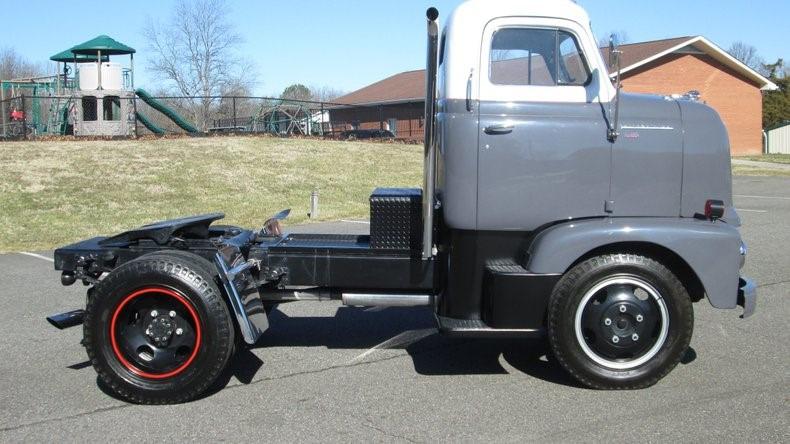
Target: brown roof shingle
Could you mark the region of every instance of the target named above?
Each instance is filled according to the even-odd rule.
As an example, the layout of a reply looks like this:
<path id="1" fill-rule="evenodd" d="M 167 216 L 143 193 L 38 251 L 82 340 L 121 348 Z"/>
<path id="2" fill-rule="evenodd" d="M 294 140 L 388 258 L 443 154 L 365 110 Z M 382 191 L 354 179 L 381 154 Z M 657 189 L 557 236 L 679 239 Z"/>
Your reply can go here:
<path id="1" fill-rule="evenodd" d="M 410 100 L 420 101 L 424 100 L 425 76 L 425 70 L 415 70 L 397 74 L 365 87 L 334 100 L 335 103 L 344 104 L 365 104 L 409 101 Z"/>

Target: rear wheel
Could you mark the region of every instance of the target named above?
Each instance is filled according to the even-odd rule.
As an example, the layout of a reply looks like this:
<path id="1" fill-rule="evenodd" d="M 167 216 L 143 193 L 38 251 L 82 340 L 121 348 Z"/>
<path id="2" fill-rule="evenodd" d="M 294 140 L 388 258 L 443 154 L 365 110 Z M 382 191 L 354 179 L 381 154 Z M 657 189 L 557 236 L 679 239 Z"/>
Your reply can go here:
<path id="1" fill-rule="evenodd" d="M 675 367 L 688 347 L 693 331 L 693 310 L 690 298 L 684 286 L 670 270 L 657 261 L 643 256 L 627 254 L 614 254 L 591 258 L 573 267 L 559 282 L 550 299 L 548 320 L 549 338 L 554 353 L 560 363 L 578 380 L 588 386 L 601 389 L 636 389 L 653 385 Z"/>
<path id="2" fill-rule="evenodd" d="M 234 347 L 234 329 L 229 312 L 206 261 L 189 253 L 180 252 L 176 253 L 159 252 L 141 257 L 117 268 L 96 285 L 95 290 L 87 305 L 84 328 L 85 344 L 90 360 L 101 378 L 116 394 L 130 401 L 148 404 L 182 402 L 198 397 L 215 381 L 227 364 Z"/>

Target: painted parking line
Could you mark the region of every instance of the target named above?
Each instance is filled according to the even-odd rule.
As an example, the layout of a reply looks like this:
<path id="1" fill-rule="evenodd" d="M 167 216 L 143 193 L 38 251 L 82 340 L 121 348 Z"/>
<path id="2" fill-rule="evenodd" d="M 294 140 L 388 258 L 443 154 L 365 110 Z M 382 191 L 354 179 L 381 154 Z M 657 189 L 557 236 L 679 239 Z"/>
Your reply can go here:
<path id="1" fill-rule="evenodd" d="M 771 199 L 786 200 L 790 200 L 790 197 L 774 196 L 751 195 L 741 195 L 735 194 L 734 197 L 748 198 L 763 199 Z"/>
<path id="2" fill-rule="evenodd" d="M 763 213 L 768 213 L 768 211 L 766 210 L 748 209 L 737 208 L 735 209 L 739 212 L 744 212 Z"/>
<path id="3" fill-rule="evenodd" d="M 418 341 L 437 332 L 437 328 L 425 328 L 427 329 L 409 330 L 405 331 L 369 349 L 352 359 L 346 364 L 355 364 L 365 359 L 365 358 L 379 350 L 394 348 L 398 347 L 405 348 L 409 345 Z"/>
<path id="4" fill-rule="evenodd" d="M 19 254 L 26 255 L 32 257 L 33 257 L 44 260 L 49 262 L 53 262 L 54 264 L 54 259 L 38 254 L 29 252 L 19 252 Z"/>
<path id="5" fill-rule="evenodd" d="M 365 224 L 370 224 L 370 222 L 369 221 L 365 221 L 347 220 L 341 220 L 341 222 L 348 223 Z"/>

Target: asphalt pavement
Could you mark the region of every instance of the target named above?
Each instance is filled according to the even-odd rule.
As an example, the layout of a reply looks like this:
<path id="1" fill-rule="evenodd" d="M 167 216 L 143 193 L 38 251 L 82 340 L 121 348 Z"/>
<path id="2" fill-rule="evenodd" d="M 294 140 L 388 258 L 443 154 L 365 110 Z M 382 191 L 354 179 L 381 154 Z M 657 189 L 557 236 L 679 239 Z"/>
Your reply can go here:
<path id="1" fill-rule="evenodd" d="M 759 282 L 758 313 L 746 320 L 739 319 L 739 310 L 718 311 L 704 301 L 695 305 L 695 330 L 690 349 L 682 364 L 656 386 L 640 391 L 604 392 L 579 387 L 562 370 L 539 341 L 454 340 L 437 335 L 430 311 L 417 309 L 366 309 L 345 307 L 335 302 L 285 304 L 272 315 L 270 329 L 255 348 L 237 356 L 223 387 L 192 403 L 169 406 L 137 406 L 113 398 L 98 381 L 80 344 L 81 328 L 57 331 L 44 320 L 47 315 L 84 306 L 83 286 L 62 287 L 47 253 L 0 255 L 0 441 L 233 441 L 316 442 L 320 441 L 431 442 L 485 441 L 616 442 L 720 442 L 790 442 L 790 308 L 786 301 L 790 288 L 790 178 L 735 177 L 735 204 L 741 211 L 744 235 L 750 249 L 744 273 Z M 344 222 L 321 227 L 333 232 L 365 232 L 366 223 Z"/>

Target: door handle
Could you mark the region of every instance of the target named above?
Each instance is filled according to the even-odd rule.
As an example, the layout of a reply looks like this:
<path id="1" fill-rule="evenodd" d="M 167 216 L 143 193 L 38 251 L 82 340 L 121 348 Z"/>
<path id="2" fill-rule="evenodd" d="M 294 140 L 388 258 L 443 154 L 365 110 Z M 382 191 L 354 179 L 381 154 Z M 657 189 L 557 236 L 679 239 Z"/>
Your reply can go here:
<path id="1" fill-rule="evenodd" d="M 491 135 L 495 135 L 508 134 L 512 132 L 514 128 L 514 124 L 494 124 L 496 125 L 491 125 L 484 128 L 484 133 Z"/>

